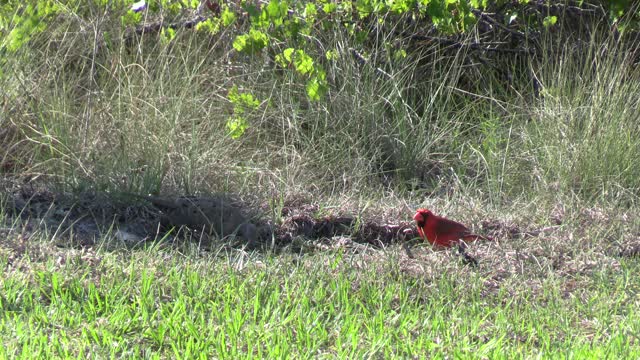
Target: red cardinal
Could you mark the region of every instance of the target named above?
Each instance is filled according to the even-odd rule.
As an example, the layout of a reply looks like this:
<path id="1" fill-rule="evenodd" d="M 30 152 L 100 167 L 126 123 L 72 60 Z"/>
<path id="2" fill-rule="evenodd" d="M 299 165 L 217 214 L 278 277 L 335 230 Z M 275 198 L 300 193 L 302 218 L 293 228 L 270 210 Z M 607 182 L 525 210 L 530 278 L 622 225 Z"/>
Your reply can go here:
<path id="1" fill-rule="evenodd" d="M 455 245 L 462 245 L 460 241 L 469 242 L 479 239 L 490 240 L 483 236 L 471 233 L 469 229 L 463 225 L 457 222 L 435 215 L 429 210 L 420 208 L 413 217 L 416 222 L 418 233 L 423 239 L 428 240 L 432 245 L 443 247 L 451 247 Z"/>

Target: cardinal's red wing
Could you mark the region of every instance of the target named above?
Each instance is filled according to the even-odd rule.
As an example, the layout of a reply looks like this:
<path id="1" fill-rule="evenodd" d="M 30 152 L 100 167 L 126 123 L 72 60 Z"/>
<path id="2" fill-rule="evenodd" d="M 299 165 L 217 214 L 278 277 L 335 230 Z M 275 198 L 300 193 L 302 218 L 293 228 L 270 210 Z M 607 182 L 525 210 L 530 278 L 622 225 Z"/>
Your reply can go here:
<path id="1" fill-rule="evenodd" d="M 445 235 L 443 234 L 452 235 L 456 235 L 460 237 L 464 236 L 470 232 L 464 225 L 459 223 L 455 221 L 440 217 L 438 217 L 435 222 L 435 229 L 436 234 Z"/>

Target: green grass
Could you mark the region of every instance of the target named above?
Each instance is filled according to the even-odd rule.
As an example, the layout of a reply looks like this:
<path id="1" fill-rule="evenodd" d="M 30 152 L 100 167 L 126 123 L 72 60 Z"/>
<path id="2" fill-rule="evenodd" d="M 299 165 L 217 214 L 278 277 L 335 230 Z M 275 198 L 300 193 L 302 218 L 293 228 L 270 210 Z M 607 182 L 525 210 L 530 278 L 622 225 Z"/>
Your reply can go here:
<path id="1" fill-rule="evenodd" d="M 249 358 L 320 358 L 406 357 L 519 358 L 523 357 L 566 358 L 636 358 L 640 353 L 638 301 L 640 263 L 636 260 L 622 260 L 613 266 L 603 266 L 583 274 L 562 275 L 552 269 L 496 274 L 496 267 L 483 264 L 477 269 L 465 267 L 450 255 L 419 248 L 420 260 L 407 259 L 399 249 L 354 251 L 342 249 L 299 257 L 295 255 L 269 256 L 235 251 L 216 255 L 153 246 L 139 250 L 72 250 L 56 248 L 35 233 L 21 249 L 15 236 L 2 249 L 0 262 L 4 275 L 0 283 L 0 334 L 3 340 L 2 356 L 10 358 L 76 357 Z M 526 261 L 517 260 L 526 270 Z"/>
<path id="2" fill-rule="evenodd" d="M 640 316 L 637 310 L 640 303 L 640 257 L 619 251 L 634 243 L 640 224 L 637 215 L 600 208 L 568 208 L 559 214 L 540 212 L 532 218 L 536 204 L 522 205 L 504 212 L 483 212 L 485 219 L 501 222 L 493 234 L 497 241 L 476 243 L 468 249 L 479 262 L 477 269 L 463 264 L 454 251 L 434 251 L 421 245 L 411 250 L 415 257 L 410 259 L 398 244 L 378 249 L 333 239 L 322 248 L 309 243 L 300 254 L 287 247 L 278 254 L 267 252 L 248 253 L 223 246 L 206 252 L 189 242 L 150 241 L 133 247 L 120 244 L 113 236 L 106 236 L 93 246 L 74 250 L 68 238 L 30 229 L 29 223 L 19 220 L 3 230 L 3 239 L 0 243 L 0 337 L 3 341 L 2 358 L 96 357 L 177 358 L 361 358 L 397 357 L 412 358 L 634 358 L 640 354 Z M 558 216 L 562 225 L 535 235 L 549 216 Z M 462 209 L 450 209 L 448 214 L 469 224 L 477 222 L 463 215 L 454 216 Z"/>
<path id="3" fill-rule="evenodd" d="M 435 251 L 421 245 L 411 250 L 416 258 L 409 258 L 398 244 L 376 249 L 331 238 L 321 247 L 306 239 L 294 239 L 304 245 L 302 252 L 286 246 L 279 254 L 264 252 L 249 253 L 224 246 L 205 251 L 192 242 L 160 240 L 134 245 L 124 244 L 107 234 L 92 246 L 74 250 L 74 240 L 59 230 L 36 230 L 38 219 L 15 219 L 6 211 L 0 244 L 0 318 L 1 358 L 111 357 L 124 358 L 376 358 L 385 357 L 428 358 L 635 358 L 640 351 L 639 281 L 640 257 L 620 250 L 636 245 L 640 224 L 637 214 L 614 208 L 589 207 L 563 199 L 556 210 L 546 203 L 520 203 L 501 212 L 490 208 L 473 210 L 473 202 L 435 198 L 427 200 L 427 205 L 477 228 L 482 218 L 496 224 L 491 233 L 497 241 L 474 244 L 469 250 L 479 263 L 477 269 L 463 264 L 453 251 Z M 401 206 L 402 199 L 389 199 L 369 205 L 388 211 Z M 551 222 L 562 224 L 540 234 L 534 233 Z"/>

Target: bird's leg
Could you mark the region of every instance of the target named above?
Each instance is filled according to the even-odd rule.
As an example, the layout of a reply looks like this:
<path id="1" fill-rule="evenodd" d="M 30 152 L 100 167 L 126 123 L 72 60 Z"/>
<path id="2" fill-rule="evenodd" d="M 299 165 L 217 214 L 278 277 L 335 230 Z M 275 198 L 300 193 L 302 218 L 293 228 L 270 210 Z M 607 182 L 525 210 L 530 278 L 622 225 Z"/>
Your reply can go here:
<path id="1" fill-rule="evenodd" d="M 476 265 L 477 267 L 478 263 L 476 259 L 469 255 L 466 251 L 467 246 L 465 242 L 464 241 L 460 241 L 458 245 L 458 250 L 459 254 L 463 257 L 463 260 L 465 264 L 469 264 L 475 267 Z"/>

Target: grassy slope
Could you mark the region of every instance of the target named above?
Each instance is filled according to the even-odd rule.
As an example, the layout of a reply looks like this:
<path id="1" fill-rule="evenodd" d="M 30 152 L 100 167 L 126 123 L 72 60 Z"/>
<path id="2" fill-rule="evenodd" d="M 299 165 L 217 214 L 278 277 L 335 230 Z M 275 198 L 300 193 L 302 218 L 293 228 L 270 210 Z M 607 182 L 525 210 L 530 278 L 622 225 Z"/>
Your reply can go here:
<path id="1" fill-rule="evenodd" d="M 208 43 L 199 35 L 182 34 L 169 46 L 146 40 L 138 53 L 121 48 L 101 54 L 95 78 L 90 78 L 92 38 L 70 31 L 34 40 L 34 46 L 8 60 L 13 67 L 1 86 L 13 101 L 2 104 L 14 133 L 2 132 L 8 159 L 19 165 L 20 176 L 42 177 L 66 189 L 185 193 L 216 191 L 254 193 L 271 204 L 276 215 L 283 199 L 301 195 L 330 212 L 333 205 L 359 212 L 370 206 L 387 221 L 407 220 L 412 209 L 423 204 L 475 226 L 485 219 L 496 221 L 496 243 L 474 245 L 471 250 L 481 263 L 478 270 L 463 266 L 453 254 L 420 248 L 411 260 L 398 248 L 356 250 L 342 246 L 301 256 L 290 252 L 246 254 L 236 249 L 213 254 L 184 246 L 151 245 L 144 250 L 121 247 L 110 236 L 100 240 L 101 246 L 76 251 L 55 236 L 8 220 L 1 230 L 0 357 L 91 354 L 95 356 L 227 357 L 250 356 L 359 357 L 375 355 L 490 357 L 537 356 L 638 357 L 639 304 L 638 256 L 620 251 L 638 245 L 640 219 L 637 215 L 640 140 L 636 110 L 640 83 L 628 57 L 615 55 L 616 45 L 609 39 L 594 39 L 578 58 L 569 40 L 564 48 L 550 42 L 545 59 L 528 65 L 544 85 L 544 101 L 527 96 L 530 78 L 508 85 L 489 69 L 463 65 L 464 53 L 451 54 L 435 48 L 425 49 L 426 65 L 410 58 L 391 64 L 390 77 L 381 79 L 373 68 L 359 66 L 349 52 L 349 38 L 342 33 L 326 40 L 326 47 L 338 49 L 339 60 L 325 65 L 334 86 L 323 103 L 306 102 L 303 85 L 288 73 L 273 72 L 262 60 L 241 59 L 230 50 L 231 36 L 225 33 Z M 250 130 L 237 141 L 223 135 L 233 106 L 225 97 L 234 84 L 265 101 L 259 110 L 248 115 Z M 512 229 L 535 230 L 557 223 L 562 225 L 535 236 L 516 236 Z"/>

